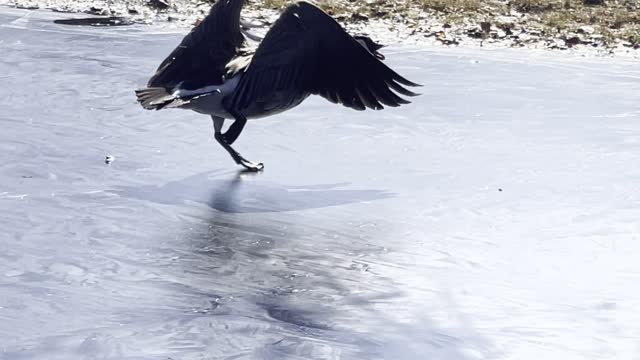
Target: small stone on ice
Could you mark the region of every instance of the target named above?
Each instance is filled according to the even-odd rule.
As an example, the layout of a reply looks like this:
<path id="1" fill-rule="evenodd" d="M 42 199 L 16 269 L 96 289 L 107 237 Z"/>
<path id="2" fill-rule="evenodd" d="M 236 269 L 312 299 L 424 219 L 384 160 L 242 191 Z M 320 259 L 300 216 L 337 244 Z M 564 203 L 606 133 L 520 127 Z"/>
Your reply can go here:
<path id="1" fill-rule="evenodd" d="M 113 156 L 109 155 L 107 155 L 105 159 L 105 163 L 108 164 L 112 163 L 113 162 L 115 158 Z"/>

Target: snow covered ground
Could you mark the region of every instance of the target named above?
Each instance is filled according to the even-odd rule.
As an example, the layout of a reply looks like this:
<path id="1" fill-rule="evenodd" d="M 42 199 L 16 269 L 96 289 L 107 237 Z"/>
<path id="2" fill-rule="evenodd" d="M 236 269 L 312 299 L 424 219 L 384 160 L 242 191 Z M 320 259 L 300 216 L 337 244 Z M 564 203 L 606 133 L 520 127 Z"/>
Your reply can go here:
<path id="1" fill-rule="evenodd" d="M 514 359 L 640 359 L 640 64 L 613 59 L 589 60 L 528 51 L 388 48 L 388 63 L 410 79 L 426 85 L 413 105 L 381 112 L 353 112 L 314 98 L 292 111 L 271 118 L 249 122 L 236 147 L 248 159 L 265 162 L 264 173 L 244 176 L 214 140 L 209 118 L 186 111 L 145 112 L 136 103 L 133 94 L 182 36 L 157 27 L 81 28 L 52 24 L 61 14 L 0 8 L 0 263 L 0 359 Z M 103 163 L 107 154 L 116 158 L 111 165 Z"/>

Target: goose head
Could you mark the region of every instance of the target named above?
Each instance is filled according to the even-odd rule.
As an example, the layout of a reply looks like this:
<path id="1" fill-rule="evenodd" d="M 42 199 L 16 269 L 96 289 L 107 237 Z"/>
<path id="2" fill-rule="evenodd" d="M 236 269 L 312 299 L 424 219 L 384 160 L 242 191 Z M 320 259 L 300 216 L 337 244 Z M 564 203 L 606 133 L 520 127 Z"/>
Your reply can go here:
<path id="1" fill-rule="evenodd" d="M 363 46 L 366 50 L 380 60 L 385 60 L 385 56 L 378 52 L 378 50 L 385 46 L 375 42 L 370 38 L 366 36 L 358 35 L 354 36 L 354 37 L 359 44 Z"/>

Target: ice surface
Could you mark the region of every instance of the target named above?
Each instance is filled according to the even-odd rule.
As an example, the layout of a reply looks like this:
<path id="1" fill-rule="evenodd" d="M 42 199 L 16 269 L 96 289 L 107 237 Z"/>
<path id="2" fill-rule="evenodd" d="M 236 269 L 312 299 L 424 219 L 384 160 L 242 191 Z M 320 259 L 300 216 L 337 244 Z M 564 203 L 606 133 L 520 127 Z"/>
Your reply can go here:
<path id="1" fill-rule="evenodd" d="M 133 90 L 141 86 L 182 35 L 158 27 L 82 28 L 54 24 L 52 20 L 66 15 L 1 8 L 0 13 L 0 323 L 0 359 L 316 359 L 640 359 L 640 64 L 610 59 L 570 59 L 525 51 L 495 51 L 388 48 L 386 61 L 408 78 L 426 85 L 413 105 L 381 112 L 353 112 L 314 98 L 292 111 L 271 118 L 251 121 L 235 147 L 251 160 L 265 162 L 265 173 L 244 176 L 215 141 L 209 118 L 184 110 L 145 112 L 135 101 Z"/>

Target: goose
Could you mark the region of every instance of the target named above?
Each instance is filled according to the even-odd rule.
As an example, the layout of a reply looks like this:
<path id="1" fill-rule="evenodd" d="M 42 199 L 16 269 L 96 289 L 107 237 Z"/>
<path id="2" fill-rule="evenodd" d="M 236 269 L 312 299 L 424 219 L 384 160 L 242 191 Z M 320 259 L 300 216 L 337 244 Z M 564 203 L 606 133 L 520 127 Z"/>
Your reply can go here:
<path id="1" fill-rule="evenodd" d="M 209 14 L 191 30 L 160 65 L 145 88 L 136 90 L 137 100 L 145 110 L 156 110 L 174 108 L 188 109 L 211 117 L 214 129 L 214 138 L 231 156 L 235 162 L 250 171 L 261 171 L 265 165 L 247 160 L 231 146 L 240 135 L 248 119 L 260 118 L 280 113 L 297 106 L 312 94 L 321 96 L 329 101 L 355 110 L 382 109 L 386 106 L 396 107 L 410 102 L 397 94 L 413 97 L 418 95 L 405 87 L 422 86 L 404 78 L 383 63 L 385 57 L 377 51 L 384 47 L 367 36 L 352 36 L 332 17 L 310 2 L 298 1 L 286 7 L 262 39 L 246 31 L 247 23 L 239 19 L 245 0 L 218 0 L 211 8 Z M 222 132 L 225 119 L 234 120 L 226 131 Z"/>

